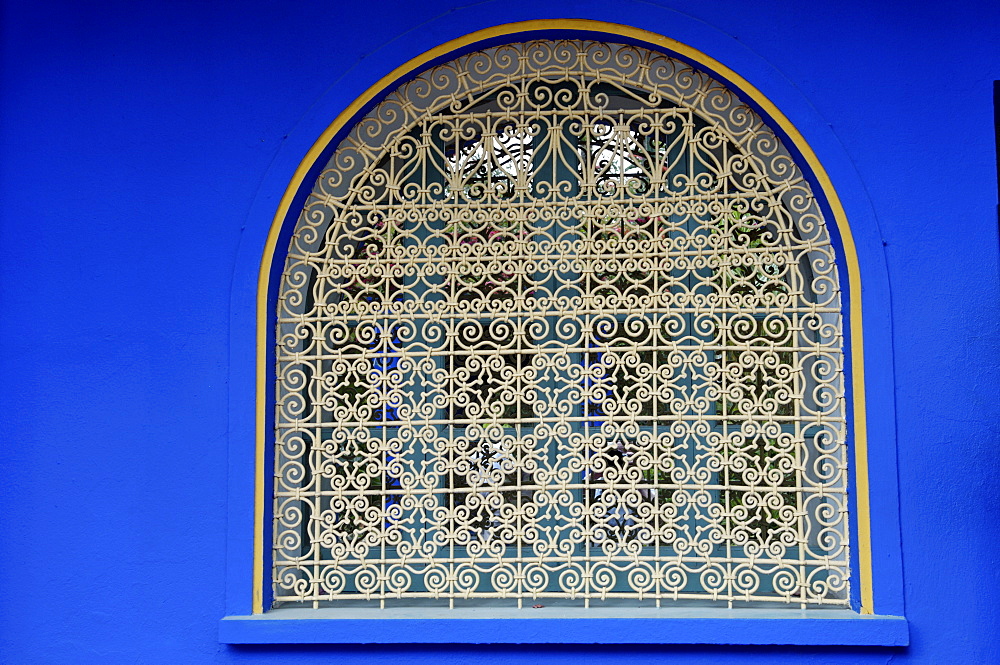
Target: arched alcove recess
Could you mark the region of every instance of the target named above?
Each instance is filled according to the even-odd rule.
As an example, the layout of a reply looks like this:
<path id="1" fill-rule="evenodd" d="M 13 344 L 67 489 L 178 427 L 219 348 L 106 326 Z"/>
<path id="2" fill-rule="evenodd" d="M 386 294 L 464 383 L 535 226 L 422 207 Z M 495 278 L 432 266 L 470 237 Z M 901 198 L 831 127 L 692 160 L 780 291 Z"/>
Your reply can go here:
<path id="1" fill-rule="evenodd" d="M 411 77 L 412 73 L 449 57 L 500 41 L 544 36 L 593 36 L 605 40 L 651 45 L 708 71 L 766 119 L 766 125 L 784 140 L 791 156 L 801 164 L 831 228 L 833 244 L 842 268 L 839 286 L 844 300 L 845 330 L 849 360 L 845 370 L 849 385 L 847 393 L 852 401 L 846 405 L 845 415 L 851 422 L 852 469 L 851 483 L 857 482 L 863 491 L 851 495 L 866 504 L 867 486 L 859 474 L 866 472 L 863 464 L 855 464 L 864 454 L 863 388 L 863 376 L 860 370 L 860 335 L 851 335 L 852 326 L 860 324 L 860 286 L 855 251 L 842 210 L 819 163 L 793 126 L 756 90 L 729 70 L 689 47 L 640 30 L 587 21 L 540 21 L 516 26 L 506 26 L 470 36 L 431 51 L 389 75 L 342 112 L 337 121 L 329 127 L 304 160 L 278 207 L 279 211 L 266 242 L 258 298 L 257 367 L 259 403 L 267 403 L 269 390 L 265 376 L 272 361 L 268 342 L 269 310 L 273 312 L 276 293 L 273 280 L 280 271 L 281 246 L 288 240 L 295 220 L 294 210 L 306 199 L 312 181 L 353 122 L 384 95 L 389 82 Z M 265 524 L 266 496 L 270 494 L 267 477 L 270 472 L 265 451 L 271 425 L 265 409 L 257 409 L 257 526 L 255 568 L 263 574 L 268 528 Z M 868 533 L 855 536 L 854 556 L 860 551 L 862 562 L 855 561 L 854 593 L 870 594 L 870 566 L 864 562 Z M 268 594 L 260 583 L 261 577 L 255 575 L 257 612 Z M 862 522 L 867 507 L 852 508 L 852 518 Z"/>
<path id="2" fill-rule="evenodd" d="M 841 308 L 836 260 L 819 204 L 793 157 L 755 111 L 713 76 L 673 57 L 632 45 L 580 40 L 536 40 L 490 47 L 437 65 L 396 88 L 348 131 L 312 187 L 290 239 L 276 302 L 274 601 L 318 606 L 339 601 L 416 602 L 546 599 L 585 606 L 630 598 L 636 604 L 693 601 L 728 606 L 770 601 L 796 607 L 848 604 L 847 436 Z"/>

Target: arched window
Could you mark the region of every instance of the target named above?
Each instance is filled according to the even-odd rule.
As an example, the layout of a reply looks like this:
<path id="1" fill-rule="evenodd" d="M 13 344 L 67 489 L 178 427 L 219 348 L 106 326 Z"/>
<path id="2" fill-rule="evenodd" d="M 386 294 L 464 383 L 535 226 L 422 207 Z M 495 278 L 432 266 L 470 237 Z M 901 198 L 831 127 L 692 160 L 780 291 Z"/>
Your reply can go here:
<path id="1" fill-rule="evenodd" d="M 683 62 L 640 47 L 589 41 L 528 41 L 470 53 L 425 71 L 393 91 L 356 124 L 337 148 L 312 190 L 293 232 L 279 289 L 276 332 L 273 593 L 275 604 L 304 606 L 530 604 L 662 606 L 671 603 L 806 607 L 847 605 L 849 577 L 845 392 L 840 282 L 823 215 L 803 174 L 774 132 L 723 83 Z"/>

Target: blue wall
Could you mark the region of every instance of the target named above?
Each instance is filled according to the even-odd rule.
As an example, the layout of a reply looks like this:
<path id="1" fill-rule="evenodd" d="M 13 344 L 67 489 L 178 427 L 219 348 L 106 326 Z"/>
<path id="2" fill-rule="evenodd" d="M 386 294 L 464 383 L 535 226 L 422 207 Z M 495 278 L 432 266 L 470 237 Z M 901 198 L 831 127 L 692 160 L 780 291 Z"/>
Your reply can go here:
<path id="1" fill-rule="evenodd" d="M 1000 307 L 992 81 L 1000 78 L 1000 8 L 993 3 L 825 3 L 765 0 L 753 3 L 511 0 L 460 7 L 435 0 L 366 7 L 327 3 L 7 3 L 0 25 L 0 399 L 0 663 L 401 662 L 403 658 L 438 664 L 457 662 L 545 663 L 637 659 L 645 663 L 1000 663 L 1000 575 L 996 521 L 1000 515 Z M 872 362 L 895 375 L 895 389 L 872 396 L 874 405 L 894 405 L 905 602 L 913 643 L 906 649 L 665 647 L 227 647 L 216 642 L 218 620 L 226 613 L 228 476 L 232 426 L 229 382 L 253 359 L 230 353 L 231 306 L 246 283 L 241 272 L 274 202 L 320 117 L 423 49 L 481 28 L 518 20 L 560 16 L 618 21 L 692 42 L 722 61 L 731 52 L 752 71 L 738 71 L 768 91 L 790 90 L 822 128 L 802 128 L 807 139 L 825 142 L 835 184 L 849 190 L 859 235 L 882 240 L 888 281 L 883 318 L 871 317 L 889 343 Z"/>

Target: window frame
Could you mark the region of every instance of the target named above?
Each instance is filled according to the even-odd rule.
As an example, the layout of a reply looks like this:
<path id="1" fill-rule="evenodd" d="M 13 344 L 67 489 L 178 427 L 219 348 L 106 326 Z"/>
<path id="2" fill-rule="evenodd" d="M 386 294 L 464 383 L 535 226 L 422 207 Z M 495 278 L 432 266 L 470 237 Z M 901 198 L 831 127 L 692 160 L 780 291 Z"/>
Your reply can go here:
<path id="1" fill-rule="evenodd" d="M 250 238 L 244 236 L 234 280 L 231 322 L 229 543 L 226 617 L 218 624 L 223 643 L 395 643 L 399 642 L 518 643 L 641 643 L 822 644 L 898 646 L 908 644 L 908 627 L 902 611 L 901 573 L 896 508 L 894 430 L 879 449 L 879 481 L 885 484 L 877 495 L 880 559 L 872 560 L 872 491 L 867 479 L 870 457 L 865 436 L 872 432 L 865 417 L 865 389 L 888 386 L 890 416 L 892 389 L 891 365 L 873 380 L 863 370 L 861 337 L 877 337 L 876 349 L 892 351 L 887 335 L 876 336 L 861 326 L 860 260 L 841 202 L 819 160 L 798 130 L 763 93 L 722 64 L 694 48 L 641 29 L 588 20 L 544 20 L 510 24 L 473 33 L 428 50 L 392 71 L 345 106 L 351 85 L 314 110 L 310 128 L 322 122 L 323 110 L 341 110 L 334 123 L 321 132 L 288 184 L 287 167 L 295 163 L 296 151 L 290 145 L 272 169 L 251 213 L 251 220 L 273 218 Z M 429 609 L 374 610 L 374 616 L 358 610 L 262 610 L 268 603 L 271 478 L 273 474 L 270 444 L 273 422 L 274 312 L 284 255 L 300 209 L 324 163 L 353 124 L 401 82 L 430 67 L 465 53 L 506 42 L 569 37 L 631 43 L 665 53 L 711 73 L 759 113 L 788 147 L 812 185 L 828 223 L 841 274 L 844 321 L 850 476 L 849 495 L 851 522 L 851 610 L 832 610 L 673 608 L 569 611 L 513 610 L 486 608 L 454 617 Z M 744 53 L 729 60 L 767 80 L 777 75 Z M 872 257 L 868 246 L 866 257 L 884 280 L 884 257 Z M 365 87 L 362 72 L 354 75 L 353 89 Z M 887 287 L 880 284 L 876 295 L 888 302 Z M 798 115 L 815 122 L 815 112 L 808 108 Z M 876 577 L 882 590 L 877 598 L 872 585 Z M 877 430 L 884 435 L 887 428 L 883 417 Z M 871 300 L 866 280 L 866 313 Z M 804 103 L 795 91 L 785 95 Z M 309 129 L 299 130 L 301 144 Z M 782 79 L 771 88 L 790 85 Z"/>

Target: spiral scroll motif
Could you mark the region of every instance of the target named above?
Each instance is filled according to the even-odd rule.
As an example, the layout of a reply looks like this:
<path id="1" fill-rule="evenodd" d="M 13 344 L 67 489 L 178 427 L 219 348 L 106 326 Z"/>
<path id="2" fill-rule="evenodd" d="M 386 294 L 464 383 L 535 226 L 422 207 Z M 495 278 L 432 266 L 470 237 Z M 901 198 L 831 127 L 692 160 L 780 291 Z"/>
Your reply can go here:
<path id="1" fill-rule="evenodd" d="M 346 602 L 388 604 L 546 601 L 552 603 L 657 605 L 684 600 L 729 606 L 764 603 L 797 607 L 846 604 L 849 575 L 842 316 L 837 267 L 823 216 L 804 174 L 773 131 L 731 91 L 710 75 L 662 54 L 632 46 L 584 41 L 531 41 L 469 53 L 401 85 L 355 125 L 336 150 L 308 197 L 290 242 L 279 294 L 277 317 L 273 580 L 275 601 L 316 607 Z"/>

